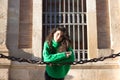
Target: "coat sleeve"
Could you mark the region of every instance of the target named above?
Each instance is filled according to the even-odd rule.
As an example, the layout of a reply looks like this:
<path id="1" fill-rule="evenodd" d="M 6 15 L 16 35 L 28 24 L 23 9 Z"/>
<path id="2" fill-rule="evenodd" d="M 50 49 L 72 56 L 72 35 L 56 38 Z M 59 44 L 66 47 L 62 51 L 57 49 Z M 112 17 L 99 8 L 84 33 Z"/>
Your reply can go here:
<path id="1" fill-rule="evenodd" d="M 70 47 L 69 46 L 68 51 L 72 52 L 71 56 L 69 58 L 65 58 L 55 62 L 52 63 L 56 64 L 62 64 L 67 63 L 71 63 L 75 61 L 75 57 L 73 49 Z"/>
<path id="2" fill-rule="evenodd" d="M 44 62 L 57 62 L 61 60 L 66 58 L 65 52 L 55 53 L 57 54 L 51 54 L 50 51 L 49 47 L 47 42 L 44 43 L 43 52 L 43 58 Z"/>
<path id="3" fill-rule="evenodd" d="M 68 58 L 66 58 L 62 60 L 57 62 L 58 63 L 68 63 L 66 62 L 70 63 L 68 62 L 74 62 L 75 61 L 75 57 L 73 49 L 70 47 L 69 46 L 68 51 L 72 52 L 71 56 Z"/>

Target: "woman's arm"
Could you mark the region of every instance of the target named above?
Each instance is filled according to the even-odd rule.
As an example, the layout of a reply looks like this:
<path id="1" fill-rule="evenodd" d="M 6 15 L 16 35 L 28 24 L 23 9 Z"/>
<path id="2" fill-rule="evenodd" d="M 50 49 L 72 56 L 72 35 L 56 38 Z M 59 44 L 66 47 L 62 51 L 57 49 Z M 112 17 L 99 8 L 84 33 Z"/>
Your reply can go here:
<path id="1" fill-rule="evenodd" d="M 51 54 L 50 51 L 51 53 L 49 46 L 47 42 L 44 43 L 43 52 L 43 58 L 44 62 L 57 62 L 63 59 L 67 58 L 65 52 L 55 53 L 57 54 Z"/>
<path id="2" fill-rule="evenodd" d="M 57 63 L 65 63 L 70 62 L 74 62 L 75 58 L 73 49 L 70 47 L 69 46 L 68 51 L 72 53 L 71 54 L 69 57 L 62 60 Z"/>
<path id="3" fill-rule="evenodd" d="M 75 58 L 73 49 L 70 47 L 69 46 L 68 51 L 72 53 L 71 54 L 68 58 L 65 58 L 56 62 L 52 62 L 55 64 L 59 64 L 70 63 L 74 62 Z"/>

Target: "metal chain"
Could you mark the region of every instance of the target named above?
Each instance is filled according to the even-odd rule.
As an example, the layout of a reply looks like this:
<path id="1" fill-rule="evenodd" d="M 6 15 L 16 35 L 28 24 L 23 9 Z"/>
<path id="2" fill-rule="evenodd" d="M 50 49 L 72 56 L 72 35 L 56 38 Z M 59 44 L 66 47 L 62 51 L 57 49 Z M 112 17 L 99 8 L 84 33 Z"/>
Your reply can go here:
<path id="1" fill-rule="evenodd" d="M 12 61 L 25 62 L 33 64 L 39 64 L 44 65 L 42 64 L 56 65 L 64 65 L 71 64 L 69 65 L 83 64 L 91 62 L 94 62 L 103 61 L 110 58 L 115 58 L 119 56 L 120 56 L 120 52 L 116 54 L 112 54 L 108 56 L 103 57 L 95 58 L 88 60 L 83 60 L 71 62 L 65 63 L 58 63 L 60 64 L 54 63 L 48 63 L 44 62 L 41 60 L 35 60 L 22 58 L 18 58 L 13 56 L 8 56 L 1 54 L 0 53 L 0 58 L 4 58 Z"/>

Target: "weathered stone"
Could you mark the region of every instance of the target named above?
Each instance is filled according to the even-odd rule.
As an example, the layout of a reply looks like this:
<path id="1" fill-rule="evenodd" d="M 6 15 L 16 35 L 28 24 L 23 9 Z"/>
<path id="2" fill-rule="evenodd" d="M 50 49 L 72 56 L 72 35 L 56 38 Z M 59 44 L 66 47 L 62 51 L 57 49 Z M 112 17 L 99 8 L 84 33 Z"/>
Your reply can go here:
<path id="1" fill-rule="evenodd" d="M 120 23 L 119 25 L 120 17 L 120 0 L 86 0 L 87 6 L 87 24 L 88 34 L 87 36 L 88 40 L 89 58 L 96 57 L 106 56 L 111 54 L 114 53 L 119 52 L 120 48 L 120 43 L 119 45 L 120 38 L 119 33 L 120 35 Z M 10 52 L 10 55 L 16 56 L 16 57 L 20 57 L 36 59 L 41 58 L 42 46 L 42 8 L 42 1 L 45 1 L 43 0 L 31 0 L 33 4 L 28 6 L 32 7 L 33 11 L 32 13 L 28 13 L 32 16 L 31 18 L 33 22 L 32 25 L 32 48 L 28 49 L 19 49 L 18 47 L 19 37 L 19 33 L 20 7 L 20 0 L 0 0 L 0 53 L 2 53 L 5 55 L 9 55 L 8 53 Z M 115 59 L 109 59 L 103 62 L 102 61 L 100 62 L 74 65 L 72 66 L 70 71 L 66 77 L 65 80 L 116 80 L 120 80 L 119 73 L 120 75 L 120 63 L 119 58 Z M 0 59 L 0 80 L 44 80 L 44 77 L 45 65 L 37 65 L 26 63 L 15 62 L 14 60 L 10 66 L 10 61 L 6 59 Z M 23 19 L 28 17 L 23 15 Z M 30 8 L 26 5 L 25 4 L 26 8 Z M 26 2 L 29 1 L 29 0 L 26 0 Z M 29 23 L 29 19 L 25 19 L 28 20 Z"/>
<path id="2" fill-rule="evenodd" d="M 0 55 L 2 53 L 3 54 L 7 56 L 8 56 L 8 50 L 6 45 L 7 33 L 7 23 L 8 15 L 7 17 L 8 9 L 8 0 L 0 0 Z M 0 57 L 0 80 L 8 80 L 9 78 L 9 71 L 10 61 L 6 59 L 1 59 Z"/>

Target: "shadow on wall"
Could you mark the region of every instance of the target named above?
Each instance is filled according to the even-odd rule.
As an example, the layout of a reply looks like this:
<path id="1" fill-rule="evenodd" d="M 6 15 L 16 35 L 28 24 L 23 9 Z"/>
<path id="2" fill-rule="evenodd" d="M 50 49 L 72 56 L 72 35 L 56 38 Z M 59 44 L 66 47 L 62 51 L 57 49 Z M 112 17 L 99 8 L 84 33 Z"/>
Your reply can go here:
<path id="1" fill-rule="evenodd" d="M 12 56 L 19 58 L 22 58 L 36 60 L 41 60 L 41 58 L 39 57 L 34 56 L 33 51 L 32 53 L 32 49 L 28 49 L 24 48 L 25 49 L 20 49 L 18 48 L 19 38 L 19 10 L 16 9 L 20 8 L 16 6 L 17 5 L 13 3 L 16 3 L 17 0 L 9 0 L 8 5 L 9 9 L 8 7 L 8 17 L 7 21 L 8 19 L 7 23 L 8 23 L 7 25 L 6 44 L 9 51 L 9 55 Z M 20 62 L 20 63 L 16 61 L 12 61 L 9 69 L 9 80 L 45 80 L 43 79 L 44 77 L 44 66 L 42 67 L 37 66 L 33 65 L 29 65 L 28 63 L 24 62 Z M 14 5 L 15 7 L 13 8 Z M 41 55 L 40 53 L 39 55 Z"/>

